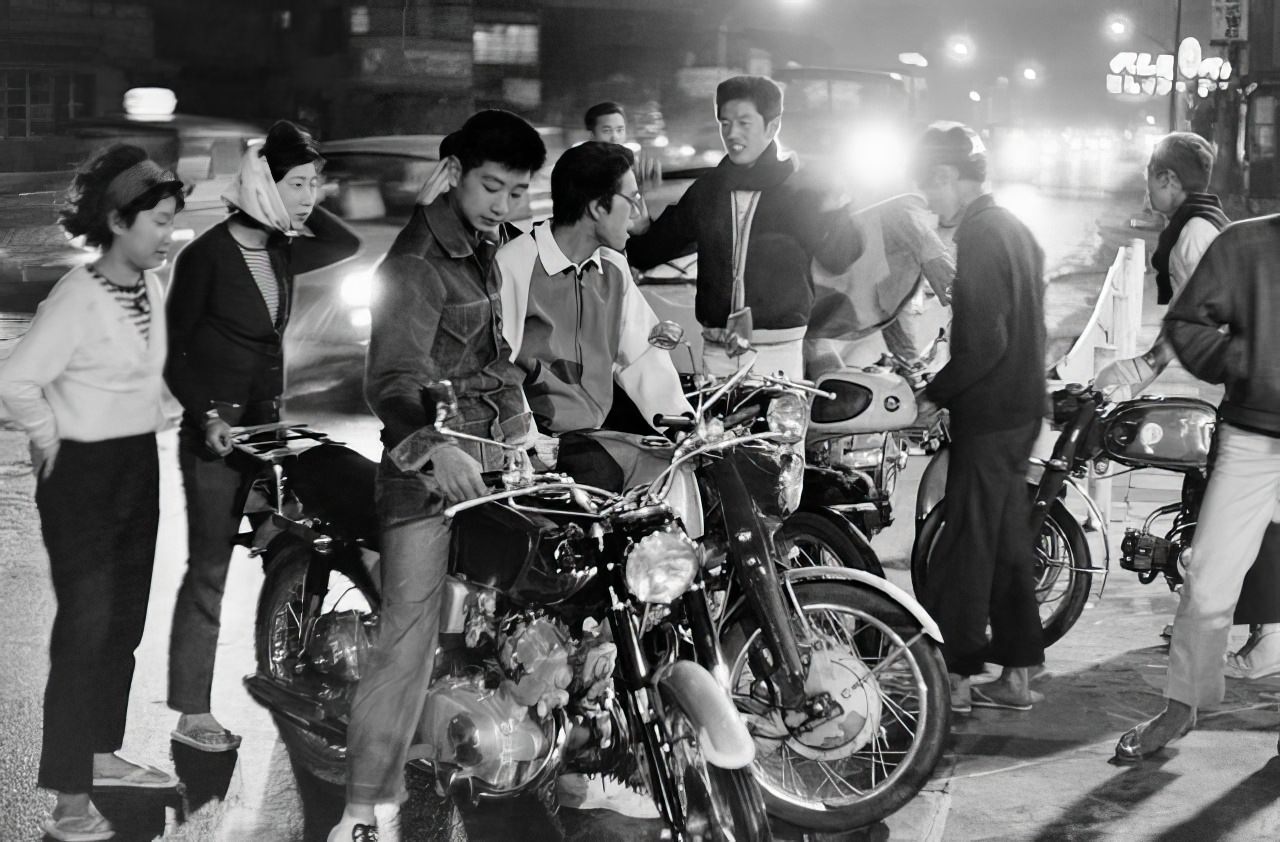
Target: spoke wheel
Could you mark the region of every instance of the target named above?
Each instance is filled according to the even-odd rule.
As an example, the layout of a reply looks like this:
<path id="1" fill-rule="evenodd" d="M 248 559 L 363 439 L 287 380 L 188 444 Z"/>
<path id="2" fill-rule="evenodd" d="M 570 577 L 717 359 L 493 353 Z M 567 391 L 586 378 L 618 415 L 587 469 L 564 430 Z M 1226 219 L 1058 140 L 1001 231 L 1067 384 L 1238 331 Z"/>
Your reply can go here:
<path id="1" fill-rule="evenodd" d="M 811 634 L 801 640 L 810 647 L 805 694 L 827 693 L 831 705 L 822 716 L 777 709 L 761 692 L 763 684 L 752 670 L 752 651 L 765 643 L 753 619 L 744 616 L 732 621 L 723 634 L 723 647 L 730 666 L 730 689 L 756 740 L 757 756 L 753 768 L 771 814 L 799 827 L 822 830 L 845 830 L 873 823 L 897 810 L 917 793 L 939 760 L 948 723 L 949 697 L 945 670 L 937 644 L 921 634 L 916 621 L 879 593 L 849 582 L 805 582 L 793 586 Z"/>

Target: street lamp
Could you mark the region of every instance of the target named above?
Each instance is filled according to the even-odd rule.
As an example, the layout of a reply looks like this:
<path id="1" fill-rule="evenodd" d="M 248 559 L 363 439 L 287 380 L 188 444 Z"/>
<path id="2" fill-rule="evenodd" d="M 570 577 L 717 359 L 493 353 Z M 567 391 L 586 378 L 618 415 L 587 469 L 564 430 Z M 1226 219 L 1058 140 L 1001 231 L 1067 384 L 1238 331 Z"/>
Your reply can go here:
<path id="1" fill-rule="evenodd" d="M 972 40 L 966 35 L 961 34 L 952 36 L 947 40 L 946 53 L 952 60 L 959 62 L 967 62 L 972 59 L 974 52 L 974 46 Z"/>
<path id="2" fill-rule="evenodd" d="M 1182 0 L 1176 0 L 1174 11 L 1174 45 L 1171 49 L 1161 40 L 1143 32 L 1139 32 L 1128 17 L 1118 14 L 1113 14 L 1106 19 L 1105 29 L 1108 35 L 1116 40 L 1126 40 L 1134 34 L 1140 34 L 1174 57 L 1173 68 L 1170 79 L 1169 106 L 1169 131 L 1174 132 L 1177 127 L 1177 100 L 1179 79 L 1178 59 L 1182 41 L 1181 29 L 1182 17 Z"/>
<path id="3" fill-rule="evenodd" d="M 1022 75 L 1023 79 L 1029 82 L 1037 81 L 1038 77 L 1038 73 L 1036 69 L 1032 67 L 1025 67 L 1022 71 Z"/>
<path id="4" fill-rule="evenodd" d="M 975 103 L 979 103 L 982 101 L 982 97 L 980 93 L 975 90 L 971 90 L 968 95 L 970 100 Z"/>

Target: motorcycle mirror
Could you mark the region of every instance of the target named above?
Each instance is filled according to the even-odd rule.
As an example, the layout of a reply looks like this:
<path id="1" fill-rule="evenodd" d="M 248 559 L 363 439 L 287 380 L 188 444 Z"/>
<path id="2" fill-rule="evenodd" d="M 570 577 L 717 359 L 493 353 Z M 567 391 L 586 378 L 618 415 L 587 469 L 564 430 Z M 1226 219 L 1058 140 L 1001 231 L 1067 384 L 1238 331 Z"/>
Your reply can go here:
<path id="1" fill-rule="evenodd" d="M 445 426 L 447 422 L 457 416 L 458 410 L 456 394 L 449 380 L 442 380 L 428 384 L 423 388 L 424 406 L 427 410 L 429 415 L 434 415 L 434 426 L 438 430 Z"/>
<path id="2" fill-rule="evenodd" d="M 728 315 L 726 322 L 726 355 L 732 359 L 743 355 L 750 351 L 752 347 L 751 342 L 753 330 L 752 312 L 750 307 L 744 307 Z"/>
<path id="3" fill-rule="evenodd" d="M 680 343 L 684 336 L 684 328 L 676 322 L 671 320 L 664 320 L 655 324 L 648 337 L 648 345 L 666 351 L 674 350 Z"/>

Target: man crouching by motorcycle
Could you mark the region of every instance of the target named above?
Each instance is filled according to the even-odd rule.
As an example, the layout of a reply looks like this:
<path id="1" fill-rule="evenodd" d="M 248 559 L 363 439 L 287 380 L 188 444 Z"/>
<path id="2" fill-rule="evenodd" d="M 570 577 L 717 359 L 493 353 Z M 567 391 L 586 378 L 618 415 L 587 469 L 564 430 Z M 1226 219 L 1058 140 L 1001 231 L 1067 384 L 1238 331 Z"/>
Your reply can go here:
<path id="1" fill-rule="evenodd" d="M 525 375 L 525 394 L 540 432 L 559 438 L 559 467 L 581 482 L 617 490 L 654 477 L 670 460 L 658 460 L 639 447 L 636 436 L 593 432 L 601 429 L 612 405 L 615 380 L 648 420 L 657 415 L 693 415 L 668 352 L 649 346 L 647 337 L 658 319 L 632 279 L 630 268 L 621 251 L 627 242 L 629 224 L 644 207 L 632 167 L 632 151 L 619 145 L 590 141 L 565 151 L 551 173 L 552 220 L 509 242 L 497 254 L 494 270 L 502 282 L 503 334 L 512 351 L 513 359 Z"/>
<path id="2" fill-rule="evenodd" d="M 451 425 L 466 433 L 506 441 L 525 439 L 530 434 L 530 420 L 520 390 L 525 375 L 513 365 L 498 328 L 499 293 L 489 267 L 496 248 L 519 232 L 505 221 L 545 160 L 545 147 L 534 127 L 508 111 L 490 110 L 477 113 L 440 144 L 441 166 L 432 180 L 445 179 L 448 189 L 429 202 L 427 189 L 378 271 L 365 385 L 366 400 L 383 425 L 384 453 L 377 473 L 376 498 L 381 544 L 382 603 L 379 634 L 368 672 L 361 679 L 354 698 L 349 726 L 347 804 L 341 820 L 329 833 L 328 842 L 374 842 L 397 837 L 399 805 L 407 798 L 403 769 L 430 681 L 439 622 L 440 593 L 448 565 L 449 528 L 441 512 L 445 506 L 485 494 L 480 471 L 501 469 L 504 455 L 498 448 L 446 438 L 433 429 L 434 417 L 420 397 L 424 384 L 448 378 L 458 389 L 458 419 Z"/>

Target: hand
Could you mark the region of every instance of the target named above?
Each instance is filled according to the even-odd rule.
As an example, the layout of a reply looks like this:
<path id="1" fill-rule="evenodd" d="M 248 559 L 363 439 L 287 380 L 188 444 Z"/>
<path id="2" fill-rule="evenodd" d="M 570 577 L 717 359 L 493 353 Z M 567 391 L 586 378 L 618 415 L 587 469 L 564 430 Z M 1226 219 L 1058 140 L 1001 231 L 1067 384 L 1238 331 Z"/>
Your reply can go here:
<path id="1" fill-rule="evenodd" d="M 461 162 L 455 157 L 451 156 L 442 160 L 428 177 L 419 192 L 415 200 L 418 205 L 429 205 L 440 195 L 458 184 L 461 174 Z"/>
<path id="2" fill-rule="evenodd" d="M 1145 356 L 1116 360 L 1105 367 L 1097 376 L 1094 382 L 1094 388 L 1106 395 L 1118 388 L 1124 386 L 1130 387 L 1130 394 L 1138 394 L 1149 385 L 1159 374 Z"/>
<path id="3" fill-rule="evenodd" d="M 923 427 L 927 428 L 932 427 L 934 420 L 939 413 L 943 411 L 941 407 L 926 397 L 924 393 L 921 392 L 916 395 L 917 417 L 913 426 Z"/>
<path id="4" fill-rule="evenodd" d="M 481 466 L 476 460 L 455 446 L 446 446 L 433 451 L 431 458 L 433 476 L 449 503 L 456 504 L 484 495 L 487 491 L 481 477 Z"/>
<path id="5" fill-rule="evenodd" d="M 230 425 L 220 418 L 206 420 L 205 428 L 205 446 L 219 457 L 224 457 L 232 451 L 232 439 Z"/>
<path id="6" fill-rule="evenodd" d="M 60 447 L 60 442 L 56 440 L 51 445 L 42 449 L 33 442 L 29 442 L 29 451 L 34 473 L 38 479 L 47 479 L 52 472 Z"/>

